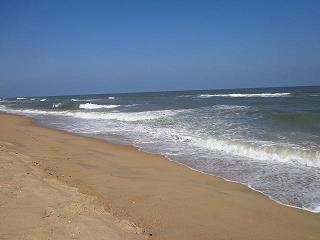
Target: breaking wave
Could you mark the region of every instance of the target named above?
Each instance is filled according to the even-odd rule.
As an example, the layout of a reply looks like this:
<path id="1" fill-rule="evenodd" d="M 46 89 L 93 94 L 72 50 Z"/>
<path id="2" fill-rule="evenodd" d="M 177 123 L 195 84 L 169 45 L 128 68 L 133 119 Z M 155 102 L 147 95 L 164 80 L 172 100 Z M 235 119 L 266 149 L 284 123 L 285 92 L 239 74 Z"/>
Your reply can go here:
<path id="1" fill-rule="evenodd" d="M 53 104 L 53 108 L 60 108 L 58 107 L 62 106 L 62 103 L 56 103 L 58 104 Z"/>
<path id="2" fill-rule="evenodd" d="M 197 97 L 202 98 L 220 97 L 282 97 L 287 96 L 292 94 L 290 93 L 254 93 L 250 94 L 202 94 Z"/>
<path id="3" fill-rule="evenodd" d="M 0 106 L 0 110 L 6 112 L 15 114 L 26 115 L 43 115 L 60 116 L 64 116 L 84 119 L 107 120 L 115 120 L 129 122 L 135 121 L 139 121 L 152 120 L 176 115 L 178 113 L 182 110 L 170 110 L 154 111 L 132 112 L 127 113 L 123 112 L 94 112 L 72 111 L 46 111 L 42 110 L 22 109 L 12 109 L 5 106 Z"/>
<path id="4" fill-rule="evenodd" d="M 107 108 L 105 109 L 116 108 L 120 106 L 121 105 L 103 105 L 88 103 L 84 103 L 86 104 L 81 104 L 80 103 L 79 108 L 84 109 L 96 109 Z"/>
<path id="5" fill-rule="evenodd" d="M 267 161 L 276 161 L 278 162 L 302 165 L 312 167 L 320 167 L 320 152 L 295 148 L 288 146 L 276 146 L 272 144 L 268 145 L 259 145 L 252 143 L 239 142 L 228 140 L 223 140 L 212 138 L 205 139 L 194 137 L 186 137 L 183 141 L 189 141 L 193 144 L 199 147 L 204 147 L 211 150 L 220 151 L 233 155 L 239 156 L 251 159 Z"/>

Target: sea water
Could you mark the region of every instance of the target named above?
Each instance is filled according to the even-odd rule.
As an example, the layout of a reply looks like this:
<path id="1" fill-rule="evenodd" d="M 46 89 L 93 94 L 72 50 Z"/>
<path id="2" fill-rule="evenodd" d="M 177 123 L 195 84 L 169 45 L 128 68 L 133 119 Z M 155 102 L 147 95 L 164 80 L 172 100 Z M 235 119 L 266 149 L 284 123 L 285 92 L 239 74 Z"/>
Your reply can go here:
<path id="1" fill-rule="evenodd" d="M 264 194 L 279 203 L 315 212 L 320 212 L 320 87 L 297 87 L 293 88 L 271 88 L 224 90 L 187 91 L 143 93 L 104 94 L 98 95 L 56 96 L 2 98 L 0 102 L 0 111 L 33 117 L 41 124 L 75 133 L 87 135 L 115 142 L 134 145 L 142 150 L 162 154 L 169 159 L 185 165 L 197 171 L 221 177 L 227 180 L 244 184 Z"/>

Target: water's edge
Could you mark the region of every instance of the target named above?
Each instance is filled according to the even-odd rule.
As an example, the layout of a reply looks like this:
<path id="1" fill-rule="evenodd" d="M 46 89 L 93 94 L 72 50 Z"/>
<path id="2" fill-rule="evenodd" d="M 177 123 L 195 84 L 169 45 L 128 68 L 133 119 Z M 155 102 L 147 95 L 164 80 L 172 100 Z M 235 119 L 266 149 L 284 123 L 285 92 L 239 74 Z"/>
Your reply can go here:
<path id="1" fill-rule="evenodd" d="M 41 127 L 49 129 L 51 129 L 65 133 L 77 136 L 85 137 L 102 141 L 113 144 L 118 145 L 126 146 L 135 148 L 138 151 L 144 152 L 150 154 L 154 154 L 159 155 L 166 159 L 167 160 L 175 163 L 176 164 L 184 166 L 193 171 L 199 172 L 199 173 L 207 175 L 218 178 L 230 183 L 239 184 L 248 188 L 262 195 L 272 201 L 283 206 L 292 208 L 305 211 L 316 214 L 320 212 L 320 206 L 315 209 L 311 209 L 289 205 L 281 202 L 264 193 L 263 191 L 258 190 L 251 186 L 247 184 L 241 182 L 230 180 L 226 178 L 216 175 L 198 170 L 189 166 L 188 165 L 169 158 L 169 157 L 161 153 L 153 152 L 148 151 L 144 149 L 143 148 L 133 144 L 122 143 L 114 141 L 93 135 L 77 133 L 56 128 L 52 126 L 40 123 L 40 121 L 30 116 L 23 116 L 18 114 L 14 114 L 3 112 L 0 111 L 0 114 L 8 115 L 12 115 L 24 118 L 28 118 L 32 120 L 35 125 Z"/>

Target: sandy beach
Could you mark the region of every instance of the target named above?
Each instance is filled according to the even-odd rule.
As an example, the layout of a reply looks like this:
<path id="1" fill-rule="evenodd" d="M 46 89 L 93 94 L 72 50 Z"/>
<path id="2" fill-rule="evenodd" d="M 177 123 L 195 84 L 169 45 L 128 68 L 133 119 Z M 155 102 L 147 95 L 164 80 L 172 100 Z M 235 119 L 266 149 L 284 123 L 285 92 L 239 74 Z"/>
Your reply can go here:
<path id="1" fill-rule="evenodd" d="M 142 152 L 133 147 L 114 144 L 99 140 L 38 126 L 29 118 L 0 114 L 0 239 L 179 239 L 235 239 L 239 240 L 258 239 L 320 239 L 320 215 L 280 205 L 260 194 L 242 185 L 228 182 L 216 177 L 206 175 L 170 161 L 159 155 Z"/>

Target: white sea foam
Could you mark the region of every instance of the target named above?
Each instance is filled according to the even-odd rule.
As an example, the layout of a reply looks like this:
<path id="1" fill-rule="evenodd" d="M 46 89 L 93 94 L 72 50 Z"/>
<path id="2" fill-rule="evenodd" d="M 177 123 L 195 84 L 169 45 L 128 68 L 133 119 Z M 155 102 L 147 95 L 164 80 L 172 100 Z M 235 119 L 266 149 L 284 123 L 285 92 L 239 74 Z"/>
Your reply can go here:
<path id="1" fill-rule="evenodd" d="M 197 97 L 202 98 L 220 97 L 281 97 L 288 96 L 292 93 L 253 93 L 251 94 L 202 94 Z"/>
<path id="2" fill-rule="evenodd" d="M 320 152 L 298 148 L 288 144 L 281 145 L 266 141 L 252 142 L 248 142 L 222 139 L 211 137 L 198 137 L 193 135 L 189 132 L 183 131 L 178 132 L 172 129 L 164 129 L 163 133 L 158 133 L 158 135 L 165 135 L 165 139 L 169 137 L 175 141 L 187 143 L 198 148 L 226 154 L 248 159 L 266 161 L 274 161 L 279 162 L 320 168 Z"/>
<path id="3" fill-rule="evenodd" d="M 114 120 L 130 122 L 133 121 L 141 121 L 157 119 L 163 117 L 164 117 L 175 114 L 169 111 L 168 112 L 164 111 L 151 111 L 149 112 L 134 112 L 130 113 L 118 112 L 105 113 L 99 112 L 90 113 L 86 112 L 79 112 L 69 113 L 66 115 L 78 118 L 87 119 L 110 120 Z"/>
<path id="4" fill-rule="evenodd" d="M 56 103 L 58 104 L 53 104 L 53 108 L 60 108 L 58 107 L 62 106 L 62 103 Z"/>
<path id="5" fill-rule="evenodd" d="M 22 97 L 18 97 L 15 99 L 19 100 L 23 100 L 27 98 Z"/>
<path id="6" fill-rule="evenodd" d="M 36 98 L 30 98 L 31 102 L 32 101 L 36 100 Z"/>
<path id="7" fill-rule="evenodd" d="M 129 105 L 124 105 L 124 107 L 132 107 L 141 105 L 143 104 L 127 104 Z"/>
<path id="8" fill-rule="evenodd" d="M 316 207 L 312 209 L 304 208 L 306 210 L 316 213 L 320 213 L 320 206 Z"/>
<path id="9" fill-rule="evenodd" d="M 103 105 L 88 103 L 84 103 L 86 104 L 81 104 L 80 103 L 79 108 L 84 109 L 96 109 L 107 108 L 105 109 L 116 108 L 120 106 L 121 105 Z"/>
<path id="10" fill-rule="evenodd" d="M 8 108 L 8 107 L 4 105 L 0 105 L 0 110 L 5 112 L 14 114 L 29 115 L 51 115 L 51 113 L 53 113 L 52 115 L 59 115 L 54 113 L 56 112 L 50 112 L 41 110 L 23 109 L 25 110 L 19 109 L 14 109 Z"/>
<path id="11" fill-rule="evenodd" d="M 115 120 L 128 122 L 137 121 L 153 120 L 155 119 L 162 118 L 175 115 L 182 111 L 176 110 L 169 110 L 155 111 L 133 112 L 126 113 L 124 112 L 94 112 L 72 111 L 46 111 L 42 110 L 24 109 L 12 109 L 5 106 L 0 106 L 0 110 L 10 113 L 16 114 L 29 115 L 45 115 L 62 116 L 78 118 L 84 119 L 103 120 Z"/>
<path id="12" fill-rule="evenodd" d="M 70 101 L 75 102 L 87 102 L 99 100 L 100 99 L 77 99 L 73 98 L 75 99 L 70 99 Z"/>
<path id="13" fill-rule="evenodd" d="M 258 145 L 251 143 L 247 143 L 236 141 L 227 140 L 223 140 L 212 138 L 205 139 L 194 137 L 189 136 L 182 139 L 186 139 L 196 146 L 216 151 L 221 151 L 229 154 L 243 157 L 253 159 L 266 161 L 270 160 L 275 161 L 286 163 L 301 164 L 305 166 L 316 167 L 320 167 L 320 152 L 293 148 L 289 146 L 285 147 L 280 147 L 269 145 Z"/>
<path id="14" fill-rule="evenodd" d="M 40 99 L 41 102 L 43 102 L 47 100 L 48 99 Z"/>
<path id="15" fill-rule="evenodd" d="M 115 97 L 111 96 L 107 98 L 111 100 L 115 99 Z"/>
<path id="16" fill-rule="evenodd" d="M 215 96 L 216 95 L 208 94 L 202 94 L 197 97 L 202 98 L 210 98 Z"/>

